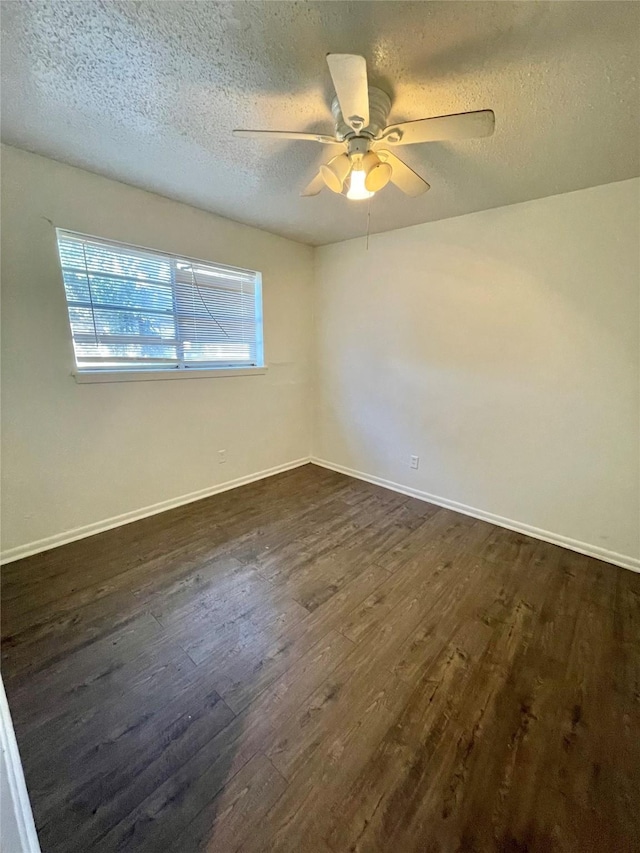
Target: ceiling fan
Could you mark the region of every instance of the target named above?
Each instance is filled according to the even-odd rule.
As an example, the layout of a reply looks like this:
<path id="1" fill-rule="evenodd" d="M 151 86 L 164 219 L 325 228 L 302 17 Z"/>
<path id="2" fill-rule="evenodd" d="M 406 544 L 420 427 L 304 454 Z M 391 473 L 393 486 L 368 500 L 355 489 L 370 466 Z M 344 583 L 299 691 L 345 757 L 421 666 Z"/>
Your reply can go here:
<path id="1" fill-rule="evenodd" d="M 427 191 L 431 186 L 388 148 L 427 142 L 490 136 L 494 131 L 495 117 L 492 110 L 483 110 L 386 125 L 392 101 L 382 90 L 368 85 L 366 62 L 363 56 L 347 54 L 327 54 L 327 60 L 336 94 L 331 107 L 335 123 L 335 135 L 286 131 L 258 130 L 233 130 L 234 136 L 302 140 L 344 146 L 345 150 L 321 166 L 318 173 L 302 192 L 302 196 L 316 196 L 325 185 L 334 192 L 346 194 L 347 198 L 357 200 L 368 198 L 391 182 L 409 196 L 417 196 Z"/>

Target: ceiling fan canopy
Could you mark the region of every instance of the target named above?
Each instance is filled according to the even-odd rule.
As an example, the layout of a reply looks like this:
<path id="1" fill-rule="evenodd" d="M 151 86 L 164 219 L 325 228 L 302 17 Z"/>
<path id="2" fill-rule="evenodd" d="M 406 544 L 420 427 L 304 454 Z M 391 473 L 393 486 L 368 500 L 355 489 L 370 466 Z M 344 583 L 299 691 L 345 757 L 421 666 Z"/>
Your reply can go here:
<path id="1" fill-rule="evenodd" d="M 368 84 L 366 61 L 362 56 L 347 54 L 327 54 L 327 61 L 336 94 L 332 102 L 331 109 L 335 124 L 334 135 L 293 131 L 259 130 L 233 130 L 236 137 L 302 140 L 343 146 L 345 150 L 321 166 L 317 174 L 301 192 L 301 196 L 315 196 L 325 187 L 352 200 L 368 199 L 391 182 L 407 195 L 414 197 L 427 191 L 431 186 L 388 148 L 406 145 L 489 136 L 494 132 L 495 118 L 493 110 L 483 110 L 391 124 L 387 123 L 392 104 L 389 96 L 381 90 Z"/>

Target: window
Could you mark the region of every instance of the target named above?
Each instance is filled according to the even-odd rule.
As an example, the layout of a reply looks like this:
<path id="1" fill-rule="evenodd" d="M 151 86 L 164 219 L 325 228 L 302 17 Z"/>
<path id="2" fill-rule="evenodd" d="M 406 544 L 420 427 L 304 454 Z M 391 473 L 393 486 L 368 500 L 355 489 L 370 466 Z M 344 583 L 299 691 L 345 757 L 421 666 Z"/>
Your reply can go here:
<path id="1" fill-rule="evenodd" d="M 248 368 L 263 366 L 261 283 L 260 273 L 156 252 L 57 229 L 58 246 L 78 371 L 184 371 L 207 368 Z"/>

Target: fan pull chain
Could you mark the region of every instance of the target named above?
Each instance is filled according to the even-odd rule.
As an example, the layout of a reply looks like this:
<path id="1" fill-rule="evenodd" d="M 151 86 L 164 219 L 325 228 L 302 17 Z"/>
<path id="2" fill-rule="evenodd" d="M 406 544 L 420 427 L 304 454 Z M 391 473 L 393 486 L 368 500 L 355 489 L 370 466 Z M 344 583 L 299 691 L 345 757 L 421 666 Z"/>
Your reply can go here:
<path id="1" fill-rule="evenodd" d="M 370 222 L 371 206 L 371 196 L 368 201 L 367 218 L 366 244 L 366 251 L 368 251 L 369 247 Z"/>

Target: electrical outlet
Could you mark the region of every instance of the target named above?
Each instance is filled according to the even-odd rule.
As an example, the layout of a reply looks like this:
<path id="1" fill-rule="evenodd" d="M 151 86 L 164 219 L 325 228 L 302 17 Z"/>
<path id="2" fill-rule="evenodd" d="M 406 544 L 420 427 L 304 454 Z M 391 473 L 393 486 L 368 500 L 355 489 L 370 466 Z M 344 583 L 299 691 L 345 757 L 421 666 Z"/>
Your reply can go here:
<path id="1" fill-rule="evenodd" d="M 226 454 L 226 450 L 223 449 L 218 451 L 218 458 L 219 464 L 225 463 L 227 461 Z"/>
<path id="2" fill-rule="evenodd" d="M 413 454 L 410 458 L 410 467 L 413 469 L 418 469 L 419 467 L 419 456 Z"/>

